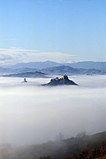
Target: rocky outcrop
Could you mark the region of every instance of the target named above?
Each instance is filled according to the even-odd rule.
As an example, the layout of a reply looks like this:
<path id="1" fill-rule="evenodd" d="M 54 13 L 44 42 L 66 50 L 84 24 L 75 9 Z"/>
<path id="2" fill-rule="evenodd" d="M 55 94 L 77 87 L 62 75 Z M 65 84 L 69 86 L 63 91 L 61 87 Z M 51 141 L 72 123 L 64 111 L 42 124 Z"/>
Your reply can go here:
<path id="1" fill-rule="evenodd" d="M 64 76 L 53 78 L 55 79 L 51 79 L 51 81 L 49 83 L 45 84 L 42 85 L 44 86 L 52 86 L 65 85 L 79 85 L 74 82 L 75 81 L 69 80 L 69 79 L 67 75 L 62 75 Z"/>

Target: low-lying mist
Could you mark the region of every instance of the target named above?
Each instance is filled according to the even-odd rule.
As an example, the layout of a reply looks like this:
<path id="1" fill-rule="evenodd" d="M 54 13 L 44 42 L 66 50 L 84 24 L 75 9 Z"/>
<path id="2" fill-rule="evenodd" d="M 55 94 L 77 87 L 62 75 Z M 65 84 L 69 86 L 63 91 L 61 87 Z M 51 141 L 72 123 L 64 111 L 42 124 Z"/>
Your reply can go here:
<path id="1" fill-rule="evenodd" d="M 55 140 L 57 135 L 61 132 L 64 136 L 66 138 L 74 136 L 81 132 L 85 132 L 88 134 L 90 134 L 106 130 L 106 123 L 105 125 L 106 117 L 106 76 L 74 76 L 70 78 L 80 85 L 78 86 L 72 86 L 52 87 L 40 86 L 41 83 L 45 83 L 49 81 L 49 79 L 31 79 L 29 78 L 27 83 L 22 83 L 23 79 L 21 78 L 0 78 L 0 145 L 4 144 L 19 145 L 28 145 L 40 143 L 52 140 Z"/>

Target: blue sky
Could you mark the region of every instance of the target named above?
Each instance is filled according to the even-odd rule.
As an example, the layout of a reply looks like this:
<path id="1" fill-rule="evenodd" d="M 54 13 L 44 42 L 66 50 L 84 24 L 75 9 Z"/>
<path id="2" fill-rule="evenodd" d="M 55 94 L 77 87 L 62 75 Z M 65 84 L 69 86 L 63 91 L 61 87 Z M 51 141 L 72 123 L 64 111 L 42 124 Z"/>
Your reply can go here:
<path id="1" fill-rule="evenodd" d="M 6 49 L 8 55 L 8 49 L 13 48 L 18 48 L 19 51 L 20 47 L 22 53 L 22 49 L 31 50 L 40 50 L 34 54 L 41 52 L 48 52 L 49 56 L 57 52 L 58 53 L 69 54 L 74 57 L 72 61 L 87 60 L 106 61 L 106 0 L 0 0 L 0 48 Z M 48 60 L 47 56 L 45 56 L 45 60 Z M 0 52 L 2 55 L 6 52 Z M 9 52 L 9 57 L 11 54 Z M 18 49 L 13 49 L 16 50 Z"/>

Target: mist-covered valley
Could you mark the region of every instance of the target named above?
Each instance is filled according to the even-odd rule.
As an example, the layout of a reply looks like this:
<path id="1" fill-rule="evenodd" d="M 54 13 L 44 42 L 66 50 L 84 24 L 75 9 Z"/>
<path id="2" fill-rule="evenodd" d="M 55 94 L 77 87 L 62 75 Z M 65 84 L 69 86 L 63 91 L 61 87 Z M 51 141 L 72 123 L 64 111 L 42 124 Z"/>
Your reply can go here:
<path id="1" fill-rule="evenodd" d="M 64 138 L 75 136 L 81 132 L 85 132 L 88 134 L 92 134 L 97 132 L 106 131 L 106 125 L 105 123 L 106 119 L 106 106 L 105 102 L 106 92 L 106 76 L 73 76 L 69 78 L 80 84 L 77 86 L 61 86 L 51 87 L 41 86 L 42 83 L 46 83 L 51 79 L 47 78 L 28 78 L 28 83 L 23 83 L 23 78 L 0 78 L 0 138 L 0 145 L 5 145 L 9 144 L 13 146 L 28 145 L 42 143 L 53 140 L 56 140 L 56 136 L 60 133 L 64 135 Z"/>

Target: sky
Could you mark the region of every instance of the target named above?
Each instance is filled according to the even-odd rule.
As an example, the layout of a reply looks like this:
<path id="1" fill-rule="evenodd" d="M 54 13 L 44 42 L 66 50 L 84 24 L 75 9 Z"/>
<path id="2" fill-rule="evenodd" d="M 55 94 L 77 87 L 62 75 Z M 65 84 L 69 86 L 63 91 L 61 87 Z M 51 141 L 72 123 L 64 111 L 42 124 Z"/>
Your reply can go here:
<path id="1" fill-rule="evenodd" d="M 11 57 L 16 56 L 21 56 L 22 50 L 26 50 L 30 57 L 30 62 L 32 56 L 32 61 L 49 60 L 47 59 L 62 62 L 70 62 L 87 60 L 100 61 L 106 61 L 106 17 L 105 19 L 106 11 L 106 0 L 17 0 L 0 0 L 0 64 L 7 63 L 11 63 L 12 61 L 6 60 L 10 55 Z M 31 55 L 31 50 L 35 56 L 35 57 Z M 61 59 L 61 55 L 65 57 Z M 22 61 L 28 61 L 28 57 L 27 60 Z"/>

